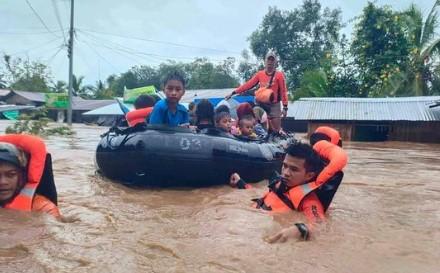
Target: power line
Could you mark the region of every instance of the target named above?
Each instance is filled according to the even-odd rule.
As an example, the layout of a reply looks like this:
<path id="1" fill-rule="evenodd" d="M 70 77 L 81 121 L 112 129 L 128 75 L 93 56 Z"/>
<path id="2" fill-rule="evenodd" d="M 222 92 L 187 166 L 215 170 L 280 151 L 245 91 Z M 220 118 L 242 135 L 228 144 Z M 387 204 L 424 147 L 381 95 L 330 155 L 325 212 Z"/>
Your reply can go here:
<path id="1" fill-rule="evenodd" d="M 0 31 L 0 34 L 5 35 L 35 35 L 46 34 L 50 34 L 58 32 L 60 32 L 60 30 L 55 30 L 57 31 L 46 32 L 48 31 L 40 32 L 18 32 L 4 31 Z"/>
<path id="2" fill-rule="evenodd" d="M 189 45 L 172 42 L 164 41 L 149 39 L 142 38 L 124 35 L 115 34 L 106 32 L 101 32 L 92 30 L 84 29 L 81 28 L 82 31 L 105 35 L 113 36 L 128 39 L 139 40 L 149 42 L 163 44 L 175 46 L 179 47 L 183 47 L 196 49 L 203 50 L 214 51 L 228 53 L 232 53 L 238 55 L 242 54 L 239 52 L 231 51 L 222 49 L 212 48 L 200 47 Z"/>
<path id="3" fill-rule="evenodd" d="M 43 47 L 53 42 L 61 39 L 62 38 L 58 37 L 57 38 L 50 40 L 29 49 L 20 51 L 10 54 L 7 54 L 11 56 L 16 55 L 23 53 L 28 53 L 26 52 L 32 51 L 39 48 Z"/>
<path id="4" fill-rule="evenodd" d="M 105 58 L 94 49 L 90 44 L 83 40 L 81 42 L 85 43 L 96 55 L 102 59 L 116 70 L 119 71 L 119 69 L 117 68 Z"/>
<path id="5" fill-rule="evenodd" d="M 53 60 L 63 48 L 65 46 L 63 45 L 59 46 L 59 48 L 49 59 L 48 58 L 46 62 L 47 64 L 45 65 L 49 66 Z"/>
<path id="6" fill-rule="evenodd" d="M 127 58 L 131 60 L 140 65 L 142 65 L 142 64 L 139 60 L 139 58 L 145 58 L 145 57 L 129 53 L 126 52 L 119 49 L 113 49 L 108 47 L 104 47 L 107 49 L 112 51 L 125 58 Z M 101 46 L 101 44 L 97 44 L 92 42 L 95 46 Z"/>
<path id="7" fill-rule="evenodd" d="M 32 6 L 29 2 L 30 1 L 26 0 L 27 5 L 28 5 L 33 12 L 36 17 L 38 18 L 41 23 L 46 29 L 47 31 L 51 33 L 58 38 L 59 38 L 54 32 L 49 29 L 43 20 Z"/>
<path id="8" fill-rule="evenodd" d="M 66 46 L 67 44 L 67 43 L 65 35 L 63 29 L 64 29 L 62 25 L 62 23 L 60 17 L 58 6 L 56 2 L 56 0 L 52 0 L 52 4 L 54 8 L 57 21 L 63 36 L 64 42 Z"/>
<path id="9" fill-rule="evenodd" d="M 119 54 L 121 54 L 120 52 L 127 54 L 132 58 L 132 56 L 134 56 L 138 58 L 147 58 L 148 61 L 153 61 L 158 62 L 156 61 L 160 59 L 159 58 L 151 56 L 144 56 L 133 51 L 133 49 L 120 45 L 111 41 L 105 40 L 101 38 L 94 37 L 92 34 L 83 33 L 89 36 L 89 39 L 91 39 L 97 43 L 93 43 L 97 46 L 105 48 L 110 50 Z M 111 47 L 106 44 L 113 44 L 116 48 Z M 140 64 L 138 60 L 135 61 Z"/>
<path id="10" fill-rule="evenodd" d="M 92 34 L 79 30 L 82 33 L 97 40 L 98 39 L 102 41 L 100 42 L 106 43 L 110 43 L 115 45 L 119 47 L 120 48 L 126 48 L 124 49 L 118 49 L 134 55 L 142 55 L 160 59 L 164 60 L 175 59 L 181 59 L 192 60 L 192 61 L 197 58 L 195 57 L 191 57 L 173 56 L 163 55 L 152 53 L 148 53 L 136 50 L 135 49 L 124 46 L 112 41 L 104 39 L 105 38 L 99 38 Z M 115 49 L 103 44 L 98 46 L 105 47 L 111 49 Z M 211 59 L 212 61 L 216 61 L 220 62 L 224 60 L 215 59 Z"/>

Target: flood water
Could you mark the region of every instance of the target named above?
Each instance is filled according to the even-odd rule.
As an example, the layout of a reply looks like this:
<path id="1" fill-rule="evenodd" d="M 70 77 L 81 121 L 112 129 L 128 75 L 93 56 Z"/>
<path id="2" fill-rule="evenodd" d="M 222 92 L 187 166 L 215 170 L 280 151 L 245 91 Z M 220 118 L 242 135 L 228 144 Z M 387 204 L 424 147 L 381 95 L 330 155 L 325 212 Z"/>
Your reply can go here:
<path id="1" fill-rule="evenodd" d="M 54 173 L 59 195 L 59 208 L 68 221 L 59 222 L 46 216 L 0 210 L 0 272 L 252 272 L 363 272 L 440 273 L 440 145 L 399 142 L 375 143 L 345 142 L 345 148 L 351 158 L 343 182 L 328 213 L 328 221 L 310 242 L 292 241 L 282 244 L 268 244 L 263 240 L 266 236 L 292 224 L 302 216 L 295 213 L 274 217 L 250 207 L 252 198 L 261 196 L 265 189 L 265 182 L 258 183 L 253 191 L 235 190 L 227 186 L 188 190 L 132 189 L 112 182 L 95 174 L 94 153 L 100 136 L 107 128 L 80 125 L 73 125 L 77 133 L 74 137 L 50 137 L 46 140 L 48 151 L 52 153 Z M 1 121 L 0 133 L 9 122 Z"/>

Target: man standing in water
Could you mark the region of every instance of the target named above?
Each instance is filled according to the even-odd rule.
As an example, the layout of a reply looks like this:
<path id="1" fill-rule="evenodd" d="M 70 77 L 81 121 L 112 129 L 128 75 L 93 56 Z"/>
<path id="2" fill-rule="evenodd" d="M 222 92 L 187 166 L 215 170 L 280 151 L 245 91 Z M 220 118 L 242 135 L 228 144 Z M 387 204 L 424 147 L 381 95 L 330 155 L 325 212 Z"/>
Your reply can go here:
<path id="1" fill-rule="evenodd" d="M 277 61 L 277 55 L 270 49 L 265 58 L 265 69 L 258 72 L 247 82 L 240 86 L 224 99 L 230 99 L 233 95 L 242 93 L 254 87 L 258 84 L 260 88 L 256 91 L 256 103 L 260 106 L 267 112 L 269 120 L 269 130 L 278 134 L 281 130 L 281 117 L 286 117 L 288 108 L 288 91 L 284 74 L 280 71 L 276 71 Z M 261 94 L 271 94 L 267 96 L 259 96 L 258 94 L 261 90 Z M 283 109 L 281 112 L 280 101 L 282 101 Z M 263 101 L 262 97 L 266 97 L 268 101 Z"/>
<path id="2" fill-rule="evenodd" d="M 268 243 L 284 242 L 291 238 L 300 238 L 307 240 L 315 224 L 321 222 L 325 219 L 325 213 L 323 205 L 315 192 L 311 192 L 305 195 L 298 191 L 302 185 L 309 183 L 315 179 L 322 169 L 323 165 L 319 156 L 310 145 L 301 143 L 296 143 L 291 145 L 287 148 L 286 155 L 282 165 L 281 176 L 274 180 L 269 185 L 269 190 L 262 198 L 254 199 L 256 208 L 274 212 L 286 212 L 294 210 L 301 212 L 306 216 L 308 223 L 298 222 L 288 228 L 282 230 L 276 234 L 267 238 Z M 242 189 L 247 189 L 251 186 L 244 182 L 236 172 L 231 177 L 230 182 L 231 186 L 235 186 Z"/>

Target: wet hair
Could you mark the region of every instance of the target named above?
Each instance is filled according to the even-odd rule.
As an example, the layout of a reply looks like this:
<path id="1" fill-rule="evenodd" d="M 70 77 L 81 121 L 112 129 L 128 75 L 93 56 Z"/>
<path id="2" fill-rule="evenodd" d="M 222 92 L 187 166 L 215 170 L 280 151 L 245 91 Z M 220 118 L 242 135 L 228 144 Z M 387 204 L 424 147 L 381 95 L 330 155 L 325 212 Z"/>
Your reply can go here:
<path id="1" fill-rule="evenodd" d="M 251 115 L 246 115 L 242 117 L 239 121 L 239 126 L 242 126 L 242 121 L 251 121 L 255 120 L 255 117 Z"/>
<path id="2" fill-rule="evenodd" d="M 246 103 L 241 103 L 237 108 L 237 115 L 239 120 L 243 118 L 245 116 L 250 115 L 254 117 L 255 117 L 254 114 L 252 107 L 249 103 L 245 102 Z"/>
<path id="3" fill-rule="evenodd" d="M 218 106 L 215 110 L 215 113 L 218 114 L 222 112 L 226 112 L 230 114 L 230 110 L 228 106 L 226 105 L 222 105 Z"/>
<path id="4" fill-rule="evenodd" d="M 318 141 L 325 140 L 329 142 L 331 142 L 331 138 L 327 135 L 323 133 L 312 133 L 310 136 L 310 145 L 315 145 Z"/>
<path id="5" fill-rule="evenodd" d="M 195 113 L 197 120 L 197 124 L 202 120 L 209 120 L 213 125 L 214 123 L 214 107 L 210 101 L 206 99 L 202 99 L 197 105 L 196 108 Z"/>
<path id="6" fill-rule="evenodd" d="M 134 105 L 135 109 L 139 109 L 143 108 L 152 107 L 155 105 L 156 101 L 152 96 L 148 95 L 140 95 L 139 98 L 138 96 L 134 102 Z"/>
<path id="7" fill-rule="evenodd" d="M 218 123 L 224 118 L 231 118 L 231 117 L 230 113 L 225 111 L 222 111 L 215 114 L 215 122 Z"/>
<path id="8" fill-rule="evenodd" d="M 305 161 L 304 166 L 307 172 L 313 172 L 317 174 L 322 170 L 323 166 L 323 165 L 322 161 L 317 153 L 313 150 L 312 146 L 309 145 L 304 143 L 298 142 L 288 146 L 286 150 L 286 154 L 297 158 L 304 159 Z"/>
<path id="9" fill-rule="evenodd" d="M 183 75 L 177 71 L 173 71 L 166 76 L 163 81 L 163 87 L 165 87 L 169 81 L 174 80 L 180 81 L 182 84 L 184 89 L 185 89 L 186 83 L 185 79 Z"/>

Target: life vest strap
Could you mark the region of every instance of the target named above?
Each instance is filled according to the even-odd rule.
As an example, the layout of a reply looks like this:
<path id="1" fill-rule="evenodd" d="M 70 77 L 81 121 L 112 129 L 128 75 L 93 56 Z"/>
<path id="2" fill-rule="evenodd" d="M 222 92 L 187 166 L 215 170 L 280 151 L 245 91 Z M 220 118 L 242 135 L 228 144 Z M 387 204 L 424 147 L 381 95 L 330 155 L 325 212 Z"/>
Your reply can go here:
<path id="1" fill-rule="evenodd" d="M 254 202 L 256 202 L 256 207 L 257 209 L 261 209 L 269 211 L 273 210 L 272 209 L 271 207 L 266 205 L 264 202 L 264 197 L 262 198 L 256 198 L 251 200 Z"/>

